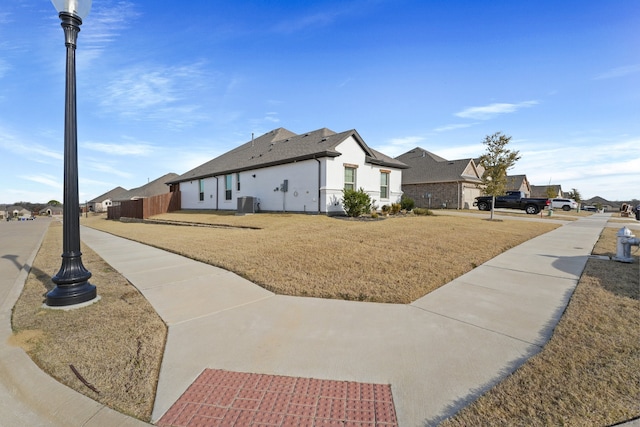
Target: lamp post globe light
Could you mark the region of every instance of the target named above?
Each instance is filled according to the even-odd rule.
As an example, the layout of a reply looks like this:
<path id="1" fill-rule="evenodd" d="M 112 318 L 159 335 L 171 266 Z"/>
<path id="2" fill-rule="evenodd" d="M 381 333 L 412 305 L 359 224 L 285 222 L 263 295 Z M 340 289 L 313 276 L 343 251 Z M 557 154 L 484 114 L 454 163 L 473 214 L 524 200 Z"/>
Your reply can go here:
<path id="1" fill-rule="evenodd" d="M 96 287 L 88 282 L 92 274 L 83 266 L 80 249 L 80 235 L 79 220 L 80 216 L 78 186 L 77 133 L 75 53 L 77 37 L 83 19 L 88 13 L 91 7 L 91 0 L 51 0 L 58 12 L 65 37 L 66 53 L 65 117 L 64 126 L 64 188 L 63 211 L 63 245 L 62 264 L 58 273 L 51 279 L 57 286 L 46 295 L 46 306 L 69 306 L 93 300 L 97 295 Z"/>

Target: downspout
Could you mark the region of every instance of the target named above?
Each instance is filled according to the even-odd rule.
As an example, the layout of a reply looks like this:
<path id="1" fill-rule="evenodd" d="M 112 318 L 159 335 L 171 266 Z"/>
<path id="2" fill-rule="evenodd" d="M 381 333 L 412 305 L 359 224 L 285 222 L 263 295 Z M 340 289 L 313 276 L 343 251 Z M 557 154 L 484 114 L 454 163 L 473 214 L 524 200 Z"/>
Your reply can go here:
<path id="1" fill-rule="evenodd" d="M 321 212 L 321 161 L 314 156 L 314 160 L 318 161 L 318 205 L 317 210 L 318 208 L 318 214 L 322 213 Z"/>
<path id="2" fill-rule="evenodd" d="M 460 210 L 461 200 L 461 188 L 462 184 L 459 180 L 457 183 L 457 189 L 458 193 L 457 198 L 457 210 Z"/>

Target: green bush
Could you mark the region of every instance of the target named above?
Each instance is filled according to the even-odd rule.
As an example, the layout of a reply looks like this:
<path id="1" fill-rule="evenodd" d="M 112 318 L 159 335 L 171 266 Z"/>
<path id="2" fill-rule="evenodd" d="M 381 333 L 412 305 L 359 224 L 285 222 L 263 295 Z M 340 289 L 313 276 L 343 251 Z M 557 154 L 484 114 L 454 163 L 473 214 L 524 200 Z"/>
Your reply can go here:
<path id="1" fill-rule="evenodd" d="M 369 214 L 371 211 L 373 202 L 368 194 L 361 188 L 358 190 L 351 190 L 343 189 L 343 199 L 342 203 L 345 211 L 349 217 L 358 217 L 364 214 Z"/>
<path id="2" fill-rule="evenodd" d="M 433 215 L 433 212 L 430 210 L 426 208 L 414 208 L 412 211 L 414 215 L 421 215 L 419 216 L 426 215 Z"/>
<path id="3" fill-rule="evenodd" d="M 407 197 L 403 195 L 401 198 L 401 209 L 408 211 L 410 211 L 414 208 L 415 204 L 415 202 L 413 198 Z"/>

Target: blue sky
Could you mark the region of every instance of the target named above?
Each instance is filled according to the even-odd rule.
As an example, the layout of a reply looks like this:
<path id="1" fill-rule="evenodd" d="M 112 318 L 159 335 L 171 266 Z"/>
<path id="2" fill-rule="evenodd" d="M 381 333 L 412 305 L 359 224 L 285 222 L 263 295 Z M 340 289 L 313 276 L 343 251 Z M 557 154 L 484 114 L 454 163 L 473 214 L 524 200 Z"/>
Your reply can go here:
<path id="1" fill-rule="evenodd" d="M 482 155 L 484 136 L 500 131 L 512 136 L 510 147 L 523 157 L 509 173 L 526 174 L 533 185 L 561 184 L 565 191 L 576 187 L 584 198 L 601 196 L 613 201 L 640 197 L 640 2 L 635 0 L 588 1 L 337 0 L 301 1 L 225 1 L 95 0 L 79 32 L 77 57 L 78 144 L 80 201 L 89 200 L 118 186 L 131 189 L 170 172 L 182 173 L 278 126 L 300 133 L 326 127 L 338 132 L 355 128 L 370 146 L 394 157 L 418 146 L 451 160 Z M 50 0 L 6 0 L 0 9 L 0 154 L 3 183 L 0 189 L 0 202 L 63 200 L 63 140 L 65 57 L 64 35 Z"/>

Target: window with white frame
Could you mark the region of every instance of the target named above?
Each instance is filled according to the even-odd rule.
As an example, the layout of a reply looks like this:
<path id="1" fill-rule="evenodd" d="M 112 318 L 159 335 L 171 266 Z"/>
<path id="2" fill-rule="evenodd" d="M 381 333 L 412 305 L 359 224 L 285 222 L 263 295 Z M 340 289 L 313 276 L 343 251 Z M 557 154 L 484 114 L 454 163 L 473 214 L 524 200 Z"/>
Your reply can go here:
<path id="1" fill-rule="evenodd" d="M 344 174 L 344 190 L 356 190 L 356 177 L 357 165 L 345 165 Z"/>
<path id="2" fill-rule="evenodd" d="M 240 191 L 241 188 L 240 183 L 240 173 L 236 173 L 236 191 Z"/>
<path id="3" fill-rule="evenodd" d="M 390 172 L 388 171 L 381 171 L 380 178 L 380 198 L 383 199 L 388 199 L 389 197 L 389 178 Z"/>
<path id="4" fill-rule="evenodd" d="M 199 179 L 199 201 L 204 201 L 204 179 Z"/>

